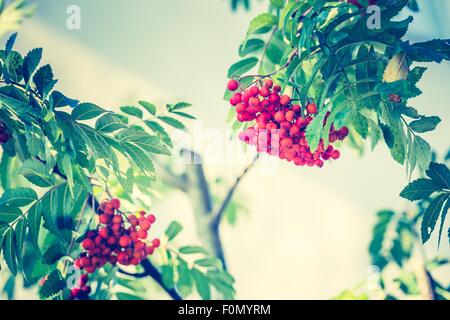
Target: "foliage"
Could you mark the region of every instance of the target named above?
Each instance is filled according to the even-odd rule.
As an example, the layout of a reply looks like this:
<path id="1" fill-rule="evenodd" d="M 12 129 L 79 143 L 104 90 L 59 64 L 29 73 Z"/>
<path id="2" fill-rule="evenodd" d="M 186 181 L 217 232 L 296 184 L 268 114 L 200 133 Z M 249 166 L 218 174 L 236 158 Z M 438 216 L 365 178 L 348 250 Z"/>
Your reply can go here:
<path id="1" fill-rule="evenodd" d="M 14 31 L 21 25 L 24 19 L 30 17 L 34 11 L 35 7 L 34 5 L 29 5 L 26 0 L 14 0 L 10 1 L 6 0 L 0 0 L 0 37 L 3 37 L 6 33 Z"/>
<path id="2" fill-rule="evenodd" d="M 88 102 L 80 102 L 55 89 L 56 81 L 50 64 L 39 67 L 43 49 L 33 49 L 24 57 L 13 49 L 17 34 L 13 34 L 8 40 L 5 49 L 0 52 L 1 67 L 0 108 L 0 119 L 11 133 L 12 138 L 2 146 L 0 167 L 1 171 L 0 222 L 0 250 L 7 266 L 14 277 L 20 270 L 28 284 L 33 285 L 40 277 L 46 279 L 39 291 L 40 298 L 68 298 L 66 281 L 71 277 L 68 267 L 79 249 L 79 243 L 94 217 L 97 197 L 101 197 L 104 189 L 108 194 L 110 187 L 120 187 L 122 197 L 132 202 L 133 189 L 147 190 L 156 177 L 154 161 L 156 155 L 170 155 L 173 144 L 167 128 L 187 130 L 181 119 L 196 119 L 186 111 L 191 105 L 184 102 L 167 105 L 164 113 L 147 101 L 121 107 L 119 112 L 114 112 Z M 207 298 L 210 284 L 229 298 L 233 297 L 232 277 L 225 273 L 216 262 L 206 256 L 189 267 L 180 253 L 175 260 L 170 259 L 159 268 L 165 284 L 176 283 L 187 296 L 190 281 L 194 279 L 201 297 Z M 98 271 L 93 277 L 97 284 L 93 297 L 106 299 L 109 295 L 117 280 L 123 284 L 129 282 L 119 279 L 115 269 Z M 181 231 L 181 226 L 174 221 L 166 232 L 168 243 Z M 117 293 L 116 298 L 132 298 L 128 293 Z"/>
<path id="3" fill-rule="evenodd" d="M 362 151 L 364 147 L 363 141 L 369 139 L 372 150 L 383 139 L 396 162 L 406 165 L 410 175 L 417 167 L 422 171 L 427 168 L 431 159 L 431 150 L 429 145 L 419 134 L 434 130 L 440 121 L 439 117 L 423 115 L 408 105 L 410 99 L 418 96 L 421 92 L 417 85 L 426 68 L 414 64 L 418 62 L 439 62 L 450 59 L 450 40 L 434 40 L 411 44 L 405 38 L 412 16 L 399 21 L 394 18 L 408 4 L 408 0 L 378 1 L 381 12 L 381 29 L 372 29 L 367 26 L 371 17 L 356 6 L 342 2 L 317 0 L 280 2 L 275 8 L 271 7 L 267 13 L 260 14 L 251 21 L 246 37 L 238 50 L 242 59 L 231 66 L 227 75 L 241 80 L 245 85 L 264 77 L 273 77 L 296 100 L 305 105 L 310 98 L 314 99 L 319 109 L 319 115 L 310 127 L 320 129 L 307 131 L 306 136 L 310 145 L 317 146 L 314 142 L 322 139 L 327 147 L 331 123 L 338 127 L 345 125 L 350 128 L 350 145 Z M 332 112 L 326 124 L 322 124 L 326 111 Z M 235 122 L 231 125 L 236 131 L 243 127 L 241 123 Z M 243 75 L 257 67 L 257 75 Z M 227 91 L 224 98 L 229 99 L 232 93 Z"/>

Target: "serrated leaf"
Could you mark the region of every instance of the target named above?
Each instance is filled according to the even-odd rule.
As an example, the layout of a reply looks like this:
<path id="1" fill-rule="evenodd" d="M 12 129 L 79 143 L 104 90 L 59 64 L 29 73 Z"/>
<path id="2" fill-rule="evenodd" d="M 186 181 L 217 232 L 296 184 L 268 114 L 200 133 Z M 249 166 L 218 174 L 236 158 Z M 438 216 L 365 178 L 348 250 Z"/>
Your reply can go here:
<path id="1" fill-rule="evenodd" d="M 432 179 L 433 182 L 438 186 L 443 189 L 445 189 L 450 190 L 450 171 L 448 167 L 446 165 L 434 162 L 431 162 L 429 167 L 426 171 L 427 176 Z"/>
<path id="2" fill-rule="evenodd" d="M 442 233 L 444 226 L 447 214 L 450 209 L 450 196 L 448 196 L 447 199 L 447 201 L 442 211 L 440 224 L 438 238 L 438 249 L 440 245 L 441 236 L 442 238 Z"/>
<path id="3" fill-rule="evenodd" d="M 203 273 L 196 269 L 192 269 L 192 276 L 194 280 L 195 286 L 196 284 L 196 289 L 200 296 L 203 300 L 210 300 L 211 298 L 211 293 L 209 283 L 207 278 Z"/>
<path id="4" fill-rule="evenodd" d="M 62 244 L 58 242 L 50 246 L 43 255 L 43 260 L 47 265 L 51 265 L 58 261 L 60 258 L 66 255 L 66 250 Z"/>
<path id="5" fill-rule="evenodd" d="M 426 117 L 425 116 L 421 118 L 410 123 L 409 126 L 412 130 L 418 133 L 423 133 L 428 132 L 434 130 L 441 121 L 442 120 L 438 117 L 436 116 Z"/>
<path id="6" fill-rule="evenodd" d="M 418 136 L 416 136 L 414 140 L 414 150 L 416 151 L 417 159 L 417 163 L 420 169 L 420 170 L 425 171 L 429 166 L 430 161 L 431 163 L 431 149 L 429 144 L 422 138 Z"/>
<path id="7" fill-rule="evenodd" d="M 421 79 L 424 73 L 427 69 L 426 67 L 414 67 L 408 74 L 408 78 L 407 76 L 408 81 L 414 84 L 417 84 Z"/>
<path id="8" fill-rule="evenodd" d="M 37 201 L 28 211 L 28 213 L 27 220 L 29 228 L 29 232 L 31 239 L 35 245 L 37 247 L 37 243 L 41 224 L 42 218 L 42 206 L 41 201 Z"/>
<path id="9" fill-rule="evenodd" d="M 102 114 L 108 112 L 94 104 L 90 103 L 81 103 L 75 108 L 73 110 L 71 114 L 72 119 L 75 121 L 85 120 L 89 120 L 97 117 Z"/>
<path id="10" fill-rule="evenodd" d="M 14 221 L 18 218 L 23 214 L 21 210 L 20 209 L 16 207 L 6 206 L 0 206 L 0 223 L 8 223 L 8 224 Z"/>
<path id="11" fill-rule="evenodd" d="M 263 13 L 251 20 L 247 33 L 248 35 L 256 33 L 261 33 L 269 31 L 272 27 L 276 26 L 278 22 L 278 18 L 274 15 L 270 13 Z"/>
<path id="12" fill-rule="evenodd" d="M 23 207 L 38 199 L 35 191 L 29 188 L 24 188 L 20 187 L 20 188 L 9 189 L 4 192 L 0 198 L 0 207 L 4 206 L 19 207 Z"/>
<path id="13" fill-rule="evenodd" d="M 165 233 L 168 238 L 168 241 L 170 241 L 174 239 L 182 230 L 183 229 L 182 225 L 178 222 L 176 221 L 172 221 L 169 226 L 166 230 Z"/>
<path id="14" fill-rule="evenodd" d="M 15 247 L 14 240 L 14 236 L 13 229 L 9 228 L 6 232 L 4 236 L 3 245 L 3 257 L 9 269 L 14 276 L 18 275 L 17 274 L 16 252 Z"/>
<path id="15" fill-rule="evenodd" d="M 158 120 L 159 119 L 165 123 L 177 129 L 184 130 L 186 130 L 186 128 L 184 124 L 176 119 L 173 118 L 168 116 L 158 116 Z"/>
<path id="16" fill-rule="evenodd" d="M 434 229 L 439 216 L 445 201 L 449 198 L 449 194 L 441 194 L 431 201 L 431 202 L 427 209 L 425 210 L 421 226 L 421 231 L 422 243 L 425 243 L 429 238 Z"/>
<path id="17" fill-rule="evenodd" d="M 22 259 L 23 244 L 26 235 L 27 227 L 26 217 L 24 217 L 19 221 L 17 222 L 15 228 L 14 233 L 14 237 L 16 248 L 17 259 L 21 265 Z"/>
<path id="18" fill-rule="evenodd" d="M 139 101 L 138 103 L 147 110 L 150 114 L 155 115 L 156 115 L 156 113 L 157 109 L 155 105 L 146 101 Z"/>
<path id="19" fill-rule="evenodd" d="M 42 299 L 47 299 L 52 297 L 59 293 L 67 287 L 66 283 L 58 270 L 53 270 L 47 277 L 47 278 L 44 283 L 39 289 L 39 297 Z"/>
<path id="20" fill-rule="evenodd" d="M 408 200 L 413 201 L 424 199 L 428 197 L 433 193 L 441 190 L 432 180 L 424 178 L 420 178 L 410 183 L 404 188 L 400 194 L 400 196 Z"/>
<path id="21" fill-rule="evenodd" d="M 79 101 L 74 99 L 71 99 L 65 96 L 65 95 L 58 91 L 53 91 L 50 96 L 50 104 L 53 109 L 56 108 L 62 107 L 69 106 L 72 108 L 74 108 L 78 105 Z"/>
<path id="22" fill-rule="evenodd" d="M 192 106 L 192 104 L 184 102 L 180 102 L 173 105 L 169 105 L 169 111 L 171 112 L 176 111 L 187 108 Z"/>
<path id="23" fill-rule="evenodd" d="M 57 81 L 53 79 L 53 72 L 50 66 L 51 65 L 45 65 L 36 71 L 33 78 L 33 82 L 35 83 L 36 89 L 41 96 L 45 99 L 50 92 L 53 88 Z"/>
<path id="24" fill-rule="evenodd" d="M 306 138 L 312 152 L 316 151 L 316 150 L 319 145 L 322 133 L 323 127 L 323 123 L 328 110 L 324 107 L 317 115 L 310 124 L 307 128 L 306 133 Z"/>
<path id="25" fill-rule="evenodd" d="M 106 113 L 97 119 L 95 126 L 95 130 L 99 132 L 108 133 L 114 132 L 121 129 L 125 128 L 126 126 L 121 119 L 121 118 L 115 115 L 110 113 Z"/>
<path id="26" fill-rule="evenodd" d="M 143 117 L 143 113 L 139 108 L 132 106 L 124 106 L 120 107 L 120 110 L 126 114 L 132 116 L 142 119 Z"/>
<path id="27" fill-rule="evenodd" d="M 154 121 L 148 120 L 147 119 L 144 123 L 161 138 L 161 140 L 165 143 L 170 147 L 173 147 L 172 141 L 169 135 L 163 127 L 158 123 Z"/>
<path id="28" fill-rule="evenodd" d="M 173 114 L 175 114 L 184 118 L 191 119 L 195 120 L 196 118 L 196 117 L 187 113 L 183 112 L 175 111 L 170 112 Z"/>
<path id="29" fill-rule="evenodd" d="M 254 57 L 251 57 L 244 59 L 237 62 L 230 67 L 228 71 L 228 78 L 232 78 L 234 76 L 241 76 L 252 69 L 256 66 L 258 62 L 258 58 Z"/>
<path id="30" fill-rule="evenodd" d="M 42 56 L 42 48 L 35 48 L 28 53 L 24 59 L 23 68 L 23 73 L 24 79 L 27 84 L 31 78 L 31 76 L 34 72 L 39 64 Z"/>
<path id="31" fill-rule="evenodd" d="M 12 50 L 16 40 L 18 33 L 16 32 L 12 34 L 11 35 L 8 39 L 6 43 L 5 49 L 6 53 L 6 55 L 10 55 L 9 54 Z"/>
<path id="32" fill-rule="evenodd" d="M 51 176 L 49 172 L 44 164 L 34 159 L 26 159 L 19 171 L 19 173 L 23 175 L 26 179 L 35 185 L 39 187 L 48 187 L 52 185 L 52 181 Z"/>

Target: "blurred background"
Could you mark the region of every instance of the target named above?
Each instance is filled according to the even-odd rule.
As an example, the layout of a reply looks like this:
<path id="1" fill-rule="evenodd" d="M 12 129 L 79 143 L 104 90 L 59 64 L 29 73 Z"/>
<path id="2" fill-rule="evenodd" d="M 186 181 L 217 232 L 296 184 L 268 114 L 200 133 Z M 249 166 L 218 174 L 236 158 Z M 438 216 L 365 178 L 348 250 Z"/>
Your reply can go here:
<path id="1" fill-rule="evenodd" d="M 19 29 L 18 50 L 24 52 L 35 47 L 44 47 L 44 62 L 51 63 L 59 82 L 57 87 L 71 97 L 95 103 L 106 108 L 114 108 L 143 99 L 162 105 L 178 101 L 192 102 L 201 130 L 216 129 L 225 132 L 228 103 L 222 100 L 228 67 L 238 58 L 237 49 L 244 37 L 250 18 L 266 10 L 268 1 L 251 1 L 250 10 L 231 11 L 230 0 L 38 0 L 36 15 Z M 372 152 L 368 152 L 361 157 L 349 148 L 342 148 L 342 158 L 320 169 L 299 168 L 285 162 L 279 163 L 275 174 L 265 174 L 257 168 L 251 172 L 239 188 L 238 193 L 248 210 L 238 214 L 236 226 L 224 225 L 222 231 L 223 242 L 230 273 L 236 277 L 237 299 L 329 299 L 367 279 L 372 271 L 367 251 L 377 211 L 382 209 L 407 210 L 409 205 L 397 195 L 408 182 L 404 167 L 393 161 L 385 145 L 381 144 Z M 425 137 L 440 155 L 445 155 L 450 145 L 450 109 L 449 62 L 431 66 L 419 86 L 425 93 L 411 103 L 422 113 L 441 116 L 442 122 L 437 129 Z M 450 38 L 450 3 L 445 0 L 419 1 L 420 12 L 416 13 L 408 37 L 412 42 L 437 37 Z M 191 204 L 184 194 L 172 192 L 156 203 L 155 210 L 163 221 L 180 220 L 185 226 L 180 242 L 197 242 Z M 205 170 L 210 178 L 220 177 L 230 184 L 247 164 L 244 160 L 235 163 L 215 164 L 205 163 Z M 81 30 L 70 30 L 66 27 L 67 9 L 71 4 L 81 7 Z M 450 256 L 449 245 L 444 243 L 438 251 L 435 231 L 433 237 L 425 246 L 427 256 Z M 450 281 L 450 270 L 445 270 L 438 276 L 447 286 Z M 224 139 L 224 147 L 232 143 Z"/>

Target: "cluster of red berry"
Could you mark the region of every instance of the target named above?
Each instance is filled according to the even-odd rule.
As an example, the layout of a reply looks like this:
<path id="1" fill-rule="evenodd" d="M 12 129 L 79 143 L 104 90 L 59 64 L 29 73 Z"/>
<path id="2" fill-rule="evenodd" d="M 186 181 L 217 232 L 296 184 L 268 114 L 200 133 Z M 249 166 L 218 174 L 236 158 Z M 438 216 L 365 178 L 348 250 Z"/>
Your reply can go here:
<path id="1" fill-rule="evenodd" d="M 325 147 L 322 139 L 316 151 L 310 150 L 305 134 L 308 126 L 318 112 L 316 104 L 311 100 L 304 109 L 298 104 L 294 104 L 289 95 L 280 95 L 282 89 L 270 79 L 266 80 L 234 94 L 230 100 L 230 104 L 236 108 L 237 120 L 241 122 L 248 122 L 255 121 L 255 124 L 239 134 L 240 140 L 251 145 L 255 145 L 258 152 L 265 152 L 300 166 L 304 165 L 322 167 L 325 160 L 340 158 L 340 152 L 331 145 L 338 140 L 343 140 L 349 133 L 348 128 L 343 127 L 337 131 L 331 124 L 329 139 L 329 146 Z M 241 85 L 235 80 L 230 80 L 227 87 L 231 91 L 237 91 Z M 325 124 L 329 114 L 325 118 Z"/>
<path id="2" fill-rule="evenodd" d="M 11 137 L 11 136 L 7 131 L 6 125 L 2 122 L 0 122 L 0 145 L 5 143 L 8 142 Z"/>
<path id="3" fill-rule="evenodd" d="M 137 265 L 149 255 L 153 254 L 155 248 L 159 247 L 160 243 L 160 239 L 155 239 L 150 242 L 147 241 L 148 231 L 156 219 L 154 215 L 142 211 L 137 215 L 131 214 L 127 216 L 120 210 L 120 201 L 116 199 L 101 202 L 98 210 L 99 216 L 99 224 L 97 229 L 88 231 L 85 238 L 82 242 L 82 246 L 84 250 L 74 262 L 76 268 L 83 269 L 88 273 L 92 273 L 97 269 L 101 268 L 107 263 L 114 265 L 118 263 L 125 266 L 132 265 Z"/>
<path id="4" fill-rule="evenodd" d="M 86 274 L 82 274 L 79 279 L 79 280 L 77 284 L 78 286 L 71 289 L 71 295 L 70 299 L 73 300 L 85 300 L 89 299 L 89 295 L 91 291 L 91 286 L 87 285 L 88 279 L 88 275 Z"/>

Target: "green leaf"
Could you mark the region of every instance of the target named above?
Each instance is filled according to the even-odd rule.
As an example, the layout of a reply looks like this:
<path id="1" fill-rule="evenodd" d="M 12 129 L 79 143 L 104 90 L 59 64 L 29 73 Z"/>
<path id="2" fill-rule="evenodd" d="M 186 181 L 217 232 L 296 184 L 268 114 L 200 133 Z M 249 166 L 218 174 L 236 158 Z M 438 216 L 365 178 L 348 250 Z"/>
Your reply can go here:
<path id="1" fill-rule="evenodd" d="M 39 64 L 42 56 L 42 48 L 35 48 L 28 53 L 24 59 L 23 68 L 23 73 L 24 79 L 27 84 L 31 78 L 31 76 L 34 72 Z"/>
<path id="2" fill-rule="evenodd" d="M 191 293 L 192 289 L 193 282 L 192 279 L 191 272 L 187 263 L 187 262 L 180 258 L 178 258 L 178 262 L 177 269 L 178 278 L 176 286 L 179 293 L 183 296 L 187 296 Z"/>
<path id="3" fill-rule="evenodd" d="M 418 136 L 416 136 L 414 140 L 414 149 L 416 152 L 417 158 L 417 162 L 420 169 L 420 170 L 425 171 L 429 166 L 429 162 L 430 164 L 432 154 L 431 153 L 431 149 L 429 144 L 422 138 Z"/>
<path id="4" fill-rule="evenodd" d="M 174 111 L 172 111 L 172 113 L 182 117 L 184 118 L 191 119 L 195 120 L 196 118 L 196 117 L 184 112 Z"/>
<path id="5" fill-rule="evenodd" d="M 400 194 L 400 196 L 408 200 L 413 201 L 424 199 L 428 197 L 433 193 L 441 190 L 432 180 L 424 178 L 420 178 L 410 183 L 404 188 Z"/>
<path id="6" fill-rule="evenodd" d="M 165 233 L 168 238 L 168 241 L 170 241 L 174 239 L 182 230 L 183 229 L 182 225 L 178 222 L 176 221 L 172 221 L 169 226 L 166 230 Z"/>
<path id="7" fill-rule="evenodd" d="M 146 132 L 132 127 L 128 129 L 122 130 L 117 136 L 117 137 L 121 143 L 133 144 L 140 148 L 146 152 L 165 155 L 171 155 L 170 151 L 164 143 L 162 143 L 161 139 L 156 136 L 150 135 Z"/>
<path id="8" fill-rule="evenodd" d="M 155 115 L 156 115 L 156 111 L 157 109 L 155 105 L 151 103 L 144 101 L 139 101 L 138 103 L 147 110 L 150 114 Z"/>
<path id="9" fill-rule="evenodd" d="M 59 242 L 57 242 L 50 246 L 46 251 L 43 256 L 43 261 L 48 265 L 52 265 L 58 261 L 58 260 L 66 255 L 66 250 L 63 245 Z"/>
<path id="10" fill-rule="evenodd" d="M 431 162 L 429 168 L 426 172 L 427 176 L 433 180 L 434 184 L 435 184 L 441 188 L 444 189 L 450 190 L 450 171 L 449 169 L 446 165 L 434 162 Z"/>
<path id="11" fill-rule="evenodd" d="M 39 297 L 42 299 L 47 299 L 52 297 L 56 295 L 66 288 L 66 283 L 62 277 L 60 272 L 58 270 L 54 270 L 48 275 L 46 280 L 43 285 L 39 288 Z"/>
<path id="12" fill-rule="evenodd" d="M 420 80 L 427 69 L 426 67 L 414 67 L 408 74 L 408 78 L 407 76 L 408 81 L 414 84 L 417 84 Z"/>
<path id="13" fill-rule="evenodd" d="M 258 58 L 254 57 L 251 57 L 244 59 L 237 62 L 230 67 L 228 71 L 228 78 L 232 78 L 234 76 L 241 76 L 252 69 L 256 66 L 258 62 Z"/>
<path id="14" fill-rule="evenodd" d="M 35 191 L 29 188 L 20 187 L 20 188 L 9 189 L 4 192 L 0 198 L 0 207 L 7 205 L 13 207 L 23 207 L 38 199 Z"/>
<path id="15" fill-rule="evenodd" d="M 10 228 L 9 224 L 3 223 L 0 222 L 0 250 L 2 247 L 4 238 L 6 234 L 10 229 Z M 1 249 L 0 252 L 1 254 Z"/>
<path id="16" fill-rule="evenodd" d="M 204 267 L 220 267 L 221 265 L 221 261 L 216 258 L 205 258 L 203 259 L 199 259 L 195 261 L 195 264 Z"/>
<path id="17" fill-rule="evenodd" d="M 123 122 L 121 118 L 111 113 L 106 113 L 97 119 L 95 126 L 95 130 L 99 132 L 105 133 L 109 133 L 125 128 L 126 126 Z"/>
<path id="18" fill-rule="evenodd" d="M 264 48 L 265 44 L 263 40 L 254 38 L 256 39 L 249 39 L 244 42 L 239 48 L 239 54 L 242 58 L 243 57 L 247 55 L 256 53 Z"/>
<path id="19" fill-rule="evenodd" d="M 44 164 L 34 159 L 26 159 L 19 171 L 19 173 L 23 175 L 26 179 L 35 185 L 39 187 L 48 187 L 52 185 L 52 180 L 49 172 Z"/>
<path id="20" fill-rule="evenodd" d="M 9 269 L 14 276 L 18 275 L 17 274 L 16 252 L 15 248 L 14 239 L 14 234 L 12 229 L 10 227 L 10 229 L 6 231 L 6 233 L 4 237 L 3 248 L 3 256 L 6 263 Z"/>
<path id="21" fill-rule="evenodd" d="M 194 280 L 194 282 L 196 286 L 197 291 L 202 299 L 205 300 L 210 300 L 211 298 L 211 293 L 208 280 L 206 276 L 203 273 L 196 269 L 192 269 L 192 276 Z"/>
<path id="22" fill-rule="evenodd" d="M 171 112 L 176 111 L 187 108 L 192 106 L 192 104 L 184 102 L 180 102 L 173 105 L 168 105 L 168 110 Z"/>
<path id="23" fill-rule="evenodd" d="M 20 209 L 16 207 L 6 206 L 0 206 L 0 223 L 8 223 L 8 224 L 14 221 L 18 218 L 23 214 L 21 210 Z"/>
<path id="24" fill-rule="evenodd" d="M 442 238 L 442 233 L 444 226 L 447 214 L 450 208 L 450 195 L 447 199 L 446 205 L 444 207 L 442 211 L 441 219 L 440 224 L 438 238 L 438 249 L 440 245 L 441 236 Z"/>
<path id="25" fill-rule="evenodd" d="M 276 26 L 278 22 L 278 18 L 274 15 L 269 13 L 263 13 L 251 20 L 247 33 L 248 35 L 258 33 L 263 33 L 269 31 L 272 27 Z"/>
<path id="26" fill-rule="evenodd" d="M 423 133 L 428 132 L 434 130 L 441 121 L 440 117 L 435 116 L 427 117 L 424 116 L 418 120 L 412 121 L 409 125 L 410 128 L 414 131 L 418 133 Z"/>
<path id="27" fill-rule="evenodd" d="M 17 222 L 15 228 L 14 233 L 14 237 L 15 241 L 17 258 L 20 264 L 21 264 L 22 258 L 23 245 L 24 241 L 26 235 L 27 227 L 26 217 L 24 217 L 19 221 Z"/>
<path id="28" fill-rule="evenodd" d="M 6 43 L 5 49 L 6 53 L 6 55 L 9 55 L 12 50 L 14 45 L 17 38 L 18 33 L 16 32 L 12 34 L 11 34 Z"/>
<path id="29" fill-rule="evenodd" d="M 42 218 L 42 206 L 41 201 L 37 201 L 28 211 L 27 222 L 28 222 L 29 232 L 31 239 L 37 248 L 37 246 L 38 239 Z"/>
<path id="30" fill-rule="evenodd" d="M 321 137 L 323 128 L 323 122 L 327 113 L 328 110 L 324 107 L 317 115 L 310 124 L 307 128 L 306 133 L 306 138 L 312 152 L 316 151 L 318 146 L 320 142 Z"/>
<path id="31" fill-rule="evenodd" d="M 445 201 L 449 198 L 450 194 L 442 194 L 433 199 L 432 201 L 426 210 L 425 210 L 421 226 L 421 231 L 422 243 L 425 243 L 429 238 L 434 229 L 439 216 Z"/>
<path id="32" fill-rule="evenodd" d="M 208 252 L 202 247 L 198 246 L 184 246 L 179 249 L 179 252 L 183 254 L 196 254 L 200 253 L 205 254 Z"/>
<path id="33" fill-rule="evenodd" d="M 450 39 L 434 39 L 426 42 L 416 43 L 411 45 L 408 43 L 402 43 L 402 48 L 407 54 L 409 58 L 415 61 L 420 62 L 435 62 L 439 63 L 443 60 L 450 60 Z"/>
<path id="34" fill-rule="evenodd" d="M 100 115 L 107 112 L 107 111 L 101 108 L 94 104 L 90 103 L 81 103 L 75 108 L 73 110 L 71 114 L 72 119 L 75 121 L 85 120 L 89 120 L 95 118 Z"/>
<path id="35" fill-rule="evenodd" d="M 6 83 L 15 82 L 17 83 L 23 80 L 23 59 L 21 55 L 17 52 L 16 51 L 12 51 L 8 56 L 5 63 L 4 76 Z"/>
<path id="36" fill-rule="evenodd" d="M 144 298 L 138 296 L 133 294 L 121 292 L 117 292 L 119 293 L 116 293 L 117 299 L 120 300 L 133 301 L 140 300 L 144 300 Z"/>
<path id="37" fill-rule="evenodd" d="M 46 65 L 37 70 L 33 78 L 33 82 L 35 83 L 36 87 L 36 89 L 41 96 L 45 99 L 50 92 L 53 88 L 57 81 L 53 79 L 53 73 L 51 68 L 50 65 Z"/>
<path id="38" fill-rule="evenodd" d="M 169 125 L 177 129 L 184 130 L 186 130 L 186 128 L 184 124 L 176 119 L 173 118 L 168 116 L 158 116 L 158 120 L 159 119 Z"/>
<path id="39" fill-rule="evenodd" d="M 144 123 L 153 131 L 159 136 L 162 141 L 170 147 L 173 147 L 172 141 L 169 135 L 163 127 L 158 123 L 154 121 L 148 120 L 147 119 Z"/>
<path id="40" fill-rule="evenodd" d="M 61 107 L 70 106 L 71 108 L 75 108 L 78 105 L 79 101 L 77 100 L 71 99 L 65 96 L 65 95 L 58 91 L 53 91 L 50 96 L 49 102 L 50 101 L 51 108 L 53 109 Z"/>
<path id="41" fill-rule="evenodd" d="M 139 108 L 132 106 L 123 106 L 119 108 L 121 109 L 120 110 L 126 114 L 142 119 L 143 117 L 143 113 Z"/>

